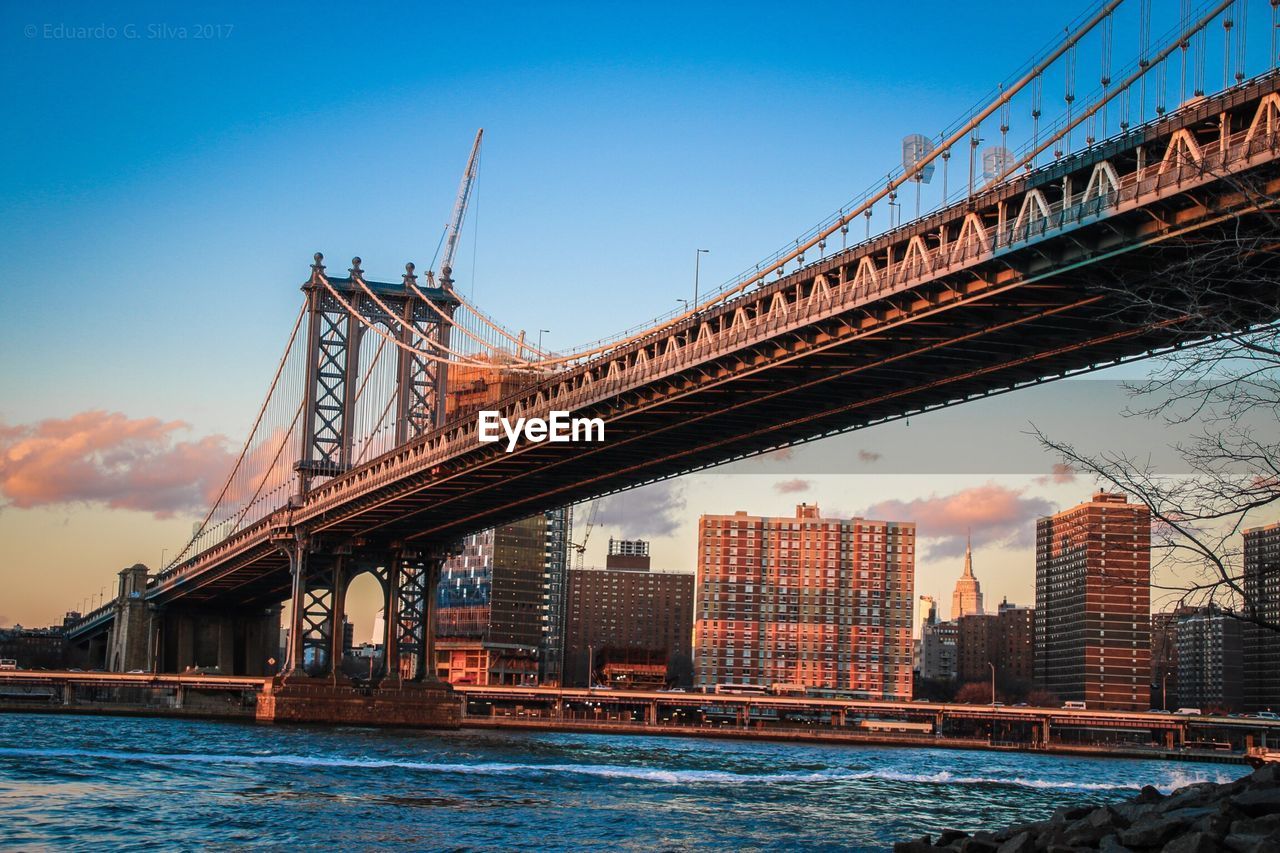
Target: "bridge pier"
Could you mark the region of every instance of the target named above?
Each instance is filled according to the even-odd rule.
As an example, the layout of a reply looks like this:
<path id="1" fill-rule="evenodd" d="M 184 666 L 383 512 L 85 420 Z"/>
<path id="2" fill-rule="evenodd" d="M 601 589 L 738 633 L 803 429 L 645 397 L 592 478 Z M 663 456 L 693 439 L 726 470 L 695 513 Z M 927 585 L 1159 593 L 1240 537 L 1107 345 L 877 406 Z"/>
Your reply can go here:
<path id="1" fill-rule="evenodd" d="M 462 705 L 450 686 L 437 680 L 434 663 L 434 627 L 435 589 L 444 557 L 436 553 L 418 554 L 394 545 L 380 547 L 348 544 L 327 547 L 300 537 L 296 547 L 289 547 L 293 576 L 289 651 L 285 671 L 275 678 L 259 698 L 255 717 L 262 722 L 301 722 L 455 728 L 460 722 Z M 343 642 L 340 628 L 349 582 L 367 571 L 380 581 L 384 601 L 383 672 L 365 683 L 342 674 Z"/>

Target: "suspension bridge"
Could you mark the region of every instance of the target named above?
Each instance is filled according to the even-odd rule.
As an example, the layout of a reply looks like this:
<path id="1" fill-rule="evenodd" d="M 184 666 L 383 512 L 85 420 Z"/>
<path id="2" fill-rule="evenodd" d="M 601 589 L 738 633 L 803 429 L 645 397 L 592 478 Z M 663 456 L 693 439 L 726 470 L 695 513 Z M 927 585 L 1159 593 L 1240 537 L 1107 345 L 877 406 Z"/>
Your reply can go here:
<path id="1" fill-rule="evenodd" d="M 1094 5 L 974 109 L 935 136 L 913 138 L 900 166 L 831 217 L 685 310 L 569 351 L 547 352 L 466 300 L 454 286 L 451 265 L 475 172 L 477 134 L 437 272 L 406 268 L 399 281 L 370 280 L 357 257 L 339 277 L 317 253 L 302 284 L 303 304 L 236 465 L 194 535 L 156 575 L 126 569 L 117 598 L 83 617 L 69 635 L 110 668 L 177 672 L 194 664 L 199 633 L 215 626 L 217 664 L 225 674 L 260 674 L 274 644 L 263 645 L 287 601 L 290 639 L 280 689 L 263 697 L 281 718 L 342 718 L 337 710 L 314 711 L 321 684 L 338 691 L 344 592 L 353 576 L 372 571 L 385 590 L 387 666 L 377 696 L 439 696 L 432 645 L 435 579 L 450 548 L 463 535 L 540 512 L 748 456 L 1139 358 L 1204 338 L 1207 316 L 1242 327 L 1277 319 L 1275 199 L 1280 195 L 1280 74 L 1276 69 L 1279 1 L 1183 3 L 1167 10 L 1148 0 L 1108 0 Z M 604 421 L 607 440 L 590 444 L 520 442 L 513 450 L 478 440 L 477 413 L 492 409 L 511 421 L 563 411 Z M 1249 19 L 1270 23 L 1267 39 L 1247 39 Z M 312 711 L 286 703 L 291 689 L 311 697 Z M 915 198 L 915 218 L 901 223 L 902 197 Z"/>

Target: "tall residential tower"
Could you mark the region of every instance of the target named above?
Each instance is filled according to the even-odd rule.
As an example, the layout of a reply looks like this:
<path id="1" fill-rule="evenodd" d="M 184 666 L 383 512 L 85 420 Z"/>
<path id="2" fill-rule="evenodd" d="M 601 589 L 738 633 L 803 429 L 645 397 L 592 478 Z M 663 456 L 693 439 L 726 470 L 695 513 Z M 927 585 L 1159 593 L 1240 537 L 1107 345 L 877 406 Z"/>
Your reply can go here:
<path id="1" fill-rule="evenodd" d="M 759 517 L 745 513 L 702 516 L 699 523 L 695 633 L 695 684 L 706 687 L 729 683 L 802 685 L 870 698 L 902 700 L 911 698 L 915 528 L 914 523 L 821 517 L 819 507 L 801 504 L 793 517 Z"/>
<path id="2" fill-rule="evenodd" d="M 1124 495 L 1098 492 L 1090 501 L 1037 521 L 1035 641 L 1035 681 L 1062 700 L 1085 701 L 1090 709 L 1146 710 L 1150 699 L 1150 514 L 1146 506 L 1129 503 Z"/>

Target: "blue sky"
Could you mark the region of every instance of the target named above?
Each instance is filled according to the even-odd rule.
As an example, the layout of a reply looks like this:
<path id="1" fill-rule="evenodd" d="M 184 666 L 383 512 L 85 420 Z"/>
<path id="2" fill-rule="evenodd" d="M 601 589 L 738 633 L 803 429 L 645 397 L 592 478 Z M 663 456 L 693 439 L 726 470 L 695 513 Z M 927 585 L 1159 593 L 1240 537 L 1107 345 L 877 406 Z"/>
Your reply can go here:
<path id="1" fill-rule="evenodd" d="M 460 289 L 510 327 L 549 330 L 548 347 L 568 347 L 662 315 L 692 293 L 694 250 L 703 247 L 702 286 L 709 289 L 769 254 L 841 206 L 898 164 L 903 134 L 940 131 L 1059 33 L 1085 4 L 824 3 L 652 4 L 204 4 L 177 9 L 162 4 L 0 3 L 0 75 L 9 120 L 0 123 L 0 254 L 5 260 L 5 333 L 0 338 L 0 427 L 100 410 L 188 423 L 190 437 L 245 434 L 283 346 L 313 251 L 324 251 L 331 270 L 343 271 L 357 253 L 372 277 L 391 279 L 411 260 L 428 268 L 476 127 L 486 129 L 481 174 L 455 270 Z M 49 621 L 128 562 L 158 563 L 160 548 L 181 545 L 191 520 L 80 504 L 0 512 L 0 571 L 13 580 L 0 620 Z M 938 493 L 940 481 L 916 476 L 862 482 L 853 475 L 824 492 L 817 480 L 806 495 L 781 494 L 765 476 L 753 494 L 715 479 L 688 485 L 686 519 L 654 547 L 668 563 L 691 562 L 690 521 L 700 512 L 786 512 L 802 497 L 849 510 Z M 1008 589 L 1025 597 L 1027 551 L 1008 546 Z M 1087 498 L 1089 483 L 1053 491 L 1054 505 Z M 38 580 L 43 569 L 65 575 L 57 590 Z M 1009 479 L 1010 489 L 1049 488 Z"/>
<path id="2" fill-rule="evenodd" d="M 224 432 L 241 430 L 283 341 L 312 252 L 321 249 L 339 270 L 357 253 L 373 275 L 396 276 L 407 259 L 426 267 L 450 209 L 471 137 L 483 125 L 487 136 L 478 193 L 458 263 L 458 279 L 489 311 L 514 327 L 552 329 L 547 342 L 565 347 L 667 311 L 692 289 L 693 248 L 704 247 L 703 286 L 739 272 L 839 206 L 897 162 L 900 136 L 952 120 L 1056 31 L 1073 9 L 999 17 L 926 3 L 906 18 L 889 4 L 808 6 L 803 16 L 783 5 L 450 4 L 437 6 L 210 5 L 180 13 L 155 4 L 108 12 L 97 4 L 49 4 L 42 8 L 5 3 L 0 33 L 9 114 L 0 136 L 7 166 L 0 181 L 1 249 L 8 260 L 10 311 L 23 320 L 0 342 L 0 357 L 37 364 L 42 380 L 34 389 L 23 371 L 6 371 L 0 383 L 6 418 L 23 420 L 95 407 L 160 410 Z M 117 38 L 58 38 L 59 28 L 114 26 Z M 194 39 L 199 24 L 231 27 L 220 39 Z M 186 26 L 189 37 L 147 38 L 153 28 Z M 103 382 L 146 372 L 147 382 Z M 980 37 L 1002 50 L 973 50 Z"/>

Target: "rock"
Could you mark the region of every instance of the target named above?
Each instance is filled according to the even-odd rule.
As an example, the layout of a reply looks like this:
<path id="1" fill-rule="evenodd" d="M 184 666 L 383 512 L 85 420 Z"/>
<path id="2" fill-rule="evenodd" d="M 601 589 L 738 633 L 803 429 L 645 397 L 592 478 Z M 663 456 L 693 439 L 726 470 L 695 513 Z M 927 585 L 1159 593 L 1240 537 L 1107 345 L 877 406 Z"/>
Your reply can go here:
<path id="1" fill-rule="evenodd" d="M 1133 853 L 1133 851 L 1119 842 L 1115 836 L 1107 836 L 1100 840 L 1098 847 L 1099 853 Z"/>
<path id="2" fill-rule="evenodd" d="M 1225 800 L 1220 802 L 1216 810 L 1194 821 L 1191 828 L 1197 831 L 1207 832 L 1219 838 L 1226 835 L 1234 822 L 1244 817 L 1243 813 L 1233 807 L 1230 801 Z"/>
<path id="3" fill-rule="evenodd" d="M 1119 804 L 1112 807 L 1113 811 L 1130 823 L 1147 814 L 1153 813 L 1153 803 L 1140 803 L 1135 801 L 1133 802 Z"/>
<path id="4" fill-rule="evenodd" d="M 1188 822 L 1175 815 L 1171 817 L 1166 815 L 1152 814 L 1143 816 L 1127 829 L 1121 831 L 1118 835 L 1118 840 L 1125 845 L 1131 847 L 1160 847 L 1182 829 Z"/>
<path id="5" fill-rule="evenodd" d="M 958 849 L 962 853 L 996 853 L 1000 845 L 991 840 L 974 837 L 968 837 L 961 842 Z"/>
<path id="6" fill-rule="evenodd" d="M 1162 849 L 1162 853 L 1220 853 L 1222 846 L 1216 837 L 1208 833 L 1202 832 L 1187 832 L 1179 835 L 1172 840 L 1166 843 Z"/>
<path id="7" fill-rule="evenodd" d="M 1247 778 L 1252 786 L 1273 786 L 1280 785 L 1280 764 L 1274 763 L 1268 763 L 1257 769 Z"/>
<path id="8" fill-rule="evenodd" d="M 1223 842 L 1225 848 L 1233 853 L 1275 853 L 1277 846 L 1277 842 L 1260 836 L 1250 835 L 1239 835 L 1234 833 L 1227 836 Z"/>
<path id="9" fill-rule="evenodd" d="M 1055 824 L 1069 823 L 1086 816 L 1092 809 L 1092 807 L 1086 806 L 1078 806 L 1074 807 L 1064 806 L 1055 810 L 1050 820 Z"/>
<path id="10" fill-rule="evenodd" d="M 1232 801 L 1235 806 L 1248 815 L 1254 817 L 1271 814 L 1280 813 L 1280 786 L 1275 787 L 1254 787 L 1234 797 Z"/>
<path id="11" fill-rule="evenodd" d="M 1146 785 L 1141 788 L 1139 795 L 1135 798 L 1135 802 L 1139 804 L 1146 804 L 1157 803 L 1164 799 L 1164 795 L 1157 789 L 1150 785 Z"/>
<path id="12" fill-rule="evenodd" d="M 923 836 L 922 838 L 915 840 L 903 842 L 896 842 L 893 847 L 894 853 L 930 853 L 935 850 L 930 842 L 929 836 Z"/>
<path id="13" fill-rule="evenodd" d="M 1280 834 L 1280 814 L 1270 814 L 1261 817 L 1253 818 L 1242 818 L 1235 821 L 1230 825 L 1230 833 L 1244 835 L 1255 835 L 1269 837 Z"/>
<path id="14" fill-rule="evenodd" d="M 1024 831 L 1019 833 L 1004 841 L 997 849 L 997 853 L 1032 853 L 1035 849 L 1035 839 L 1031 832 Z"/>
<path id="15" fill-rule="evenodd" d="M 1190 785 L 1178 790 L 1160 803 L 1159 810 L 1164 811 L 1211 804 L 1215 801 L 1218 785 L 1210 782 L 1204 782 Z"/>
<path id="16" fill-rule="evenodd" d="M 1066 843 L 1077 846 L 1094 846 L 1105 836 L 1114 835 L 1117 830 L 1130 826 L 1130 821 L 1110 808 L 1103 806 L 1092 811 L 1087 815 L 1067 826 L 1063 838 Z"/>
<path id="17" fill-rule="evenodd" d="M 967 838 L 969 833 L 954 829 L 945 829 L 940 834 L 934 846 L 943 847 L 951 845 L 952 842 Z"/>

